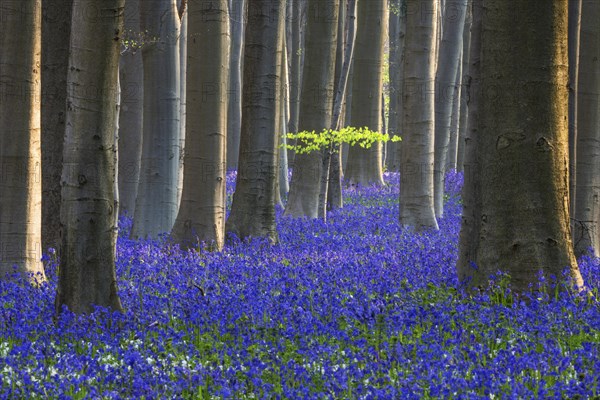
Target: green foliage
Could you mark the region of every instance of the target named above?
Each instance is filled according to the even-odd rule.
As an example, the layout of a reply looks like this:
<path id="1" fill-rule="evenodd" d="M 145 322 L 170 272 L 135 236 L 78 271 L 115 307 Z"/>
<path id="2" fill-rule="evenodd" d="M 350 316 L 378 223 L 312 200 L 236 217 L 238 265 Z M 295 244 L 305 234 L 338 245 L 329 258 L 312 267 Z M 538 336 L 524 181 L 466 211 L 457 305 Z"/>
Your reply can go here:
<path id="1" fill-rule="evenodd" d="M 287 144 L 285 148 L 295 151 L 296 153 L 303 154 L 324 149 L 332 145 L 339 145 L 343 143 L 347 143 L 352 146 L 358 145 L 364 148 L 370 148 L 373 143 L 390 141 L 395 142 L 401 141 L 400 137 L 396 135 L 392 136 L 371 130 L 367 128 L 346 127 L 338 130 L 327 129 L 319 133 L 312 131 L 304 131 L 296 133 L 289 133 L 286 135 L 287 139 L 295 140 L 295 144 Z"/>

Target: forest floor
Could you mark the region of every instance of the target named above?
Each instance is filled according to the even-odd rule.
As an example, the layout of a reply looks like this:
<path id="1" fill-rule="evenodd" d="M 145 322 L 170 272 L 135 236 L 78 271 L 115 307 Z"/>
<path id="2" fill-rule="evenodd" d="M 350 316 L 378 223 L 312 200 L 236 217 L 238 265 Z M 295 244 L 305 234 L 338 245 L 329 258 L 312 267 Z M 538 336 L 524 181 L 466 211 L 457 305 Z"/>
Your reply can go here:
<path id="1" fill-rule="evenodd" d="M 37 289 L 19 282 L 0 282 L 0 398 L 179 398 L 194 399 L 227 398 L 371 399 L 382 398 L 588 398 L 600 395 L 600 307 L 595 300 L 557 290 L 544 276 L 527 301 L 515 298 L 500 273 L 488 292 L 474 297 L 466 295 L 459 286 L 455 272 L 460 216 L 460 175 L 450 174 L 447 179 L 446 210 L 438 231 L 417 234 L 398 225 L 398 174 L 386 174 L 387 187 L 345 190 L 345 208 L 329 215 L 328 222 L 278 217 L 279 244 L 272 246 L 263 241 L 229 243 L 223 253 L 182 252 L 164 238 L 156 241 L 132 241 L 126 237 L 132 221 L 123 218 L 117 248 L 119 293 L 126 312 L 111 314 L 99 308 L 92 316 L 78 317 L 66 312 L 53 320 L 57 260 L 45 257 L 48 283 Z M 579 263 L 586 284 L 596 295 L 600 284 L 600 262 L 585 256 Z M 231 190 L 234 175 L 227 179 Z"/>

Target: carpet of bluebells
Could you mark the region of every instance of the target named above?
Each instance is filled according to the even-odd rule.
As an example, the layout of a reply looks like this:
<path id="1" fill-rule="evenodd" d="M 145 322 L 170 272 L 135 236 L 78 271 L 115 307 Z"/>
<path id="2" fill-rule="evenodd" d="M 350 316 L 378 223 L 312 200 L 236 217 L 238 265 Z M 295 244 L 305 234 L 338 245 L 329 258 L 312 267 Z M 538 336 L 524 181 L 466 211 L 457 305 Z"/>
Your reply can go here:
<path id="1" fill-rule="evenodd" d="M 455 272 L 460 216 L 460 175 L 448 174 L 445 217 L 440 220 L 440 231 L 418 234 L 398 226 L 398 175 L 386 173 L 387 187 L 346 189 L 346 208 L 330 214 L 328 222 L 278 217 L 280 244 L 232 241 L 222 253 L 182 252 L 165 238 L 155 241 L 134 241 L 127 239 L 131 220 L 121 219 L 117 267 L 120 295 L 126 311 L 123 315 L 100 309 L 85 318 L 64 312 L 54 320 L 54 296 L 56 284 L 56 258 L 44 256 L 49 282 L 36 289 L 20 282 L 0 282 L 0 398 L 115 399 L 119 398 L 250 399 L 509 398 L 588 398 L 600 395 L 600 308 L 591 296 L 570 294 L 542 279 L 528 297 L 515 297 L 500 273 L 488 291 L 475 297 L 466 295 L 458 283 Z M 584 258 L 579 262 L 588 287 L 598 297 L 600 269 L 598 259 Z M 230 188 L 235 176 L 229 174 Z"/>

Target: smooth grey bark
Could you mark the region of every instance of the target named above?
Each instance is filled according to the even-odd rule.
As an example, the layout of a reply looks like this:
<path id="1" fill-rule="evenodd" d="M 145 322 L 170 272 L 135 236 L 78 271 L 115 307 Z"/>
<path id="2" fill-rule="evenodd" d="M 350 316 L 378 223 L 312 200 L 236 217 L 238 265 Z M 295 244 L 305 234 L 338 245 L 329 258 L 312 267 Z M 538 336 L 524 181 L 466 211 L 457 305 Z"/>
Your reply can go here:
<path id="1" fill-rule="evenodd" d="M 41 26 L 42 8 L 40 0 L 16 1 L 4 1 L 0 3 L 0 16 L 2 17 L 0 29 L 0 159 L 2 175 L 0 181 L 0 280 L 15 272 L 24 277 L 33 274 L 30 278 L 33 282 L 43 282 L 45 278 L 41 257 L 42 233 L 41 229 L 42 217 L 41 196 L 42 192 L 41 165 L 41 112 L 40 108 L 41 90 L 41 55 L 42 37 Z"/>
<path id="2" fill-rule="evenodd" d="M 580 35 L 582 12 L 582 0 L 569 0 L 568 41 L 569 81 L 569 151 L 570 211 L 573 217 L 576 213 L 575 205 L 576 201 L 576 184 L 577 134 L 578 104 L 578 97 L 577 92 L 578 88 L 579 70 Z M 571 224 L 572 233 L 575 233 L 574 220 Z M 575 236 L 573 239 L 576 242 Z"/>
<path id="3" fill-rule="evenodd" d="M 309 0 L 306 45 L 306 61 L 304 65 L 298 130 L 303 131 L 313 131 L 319 133 L 326 129 L 330 128 L 332 115 L 333 86 L 335 71 L 335 59 L 337 40 L 337 25 L 339 10 L 339 0 L 334 0 L 325 2 L 320 0 Z M 306 216 L 310 218 L 318 218 L 320 183 L 322 171 L 323 153 L 318 151 L 296 154 L 285 215 L 296 217 Z"/>
<path id="4" fill-rule="evenodd" d="M 226 0 L 195 0 L 188 3 L 188 17 L 187 108 L 192 111 L 186 117 L 186 141 L 185 145 L 183 189 L 181 203 L 172 232 L 172 238 L 184 249 L 196 248 L 203 243 L 211 249 L 220 250 L 224 246 L 225 224 L 226 160 L 227 138 L 227 91 L 230 39 L 228 8 Z"/>
<path id="5" fill-rule="evenodd" d="M 227 221 L 227 233 L 235 235 L 240 238 L 266 238 L 272 243 L 277 242 L 278 238 L 275 222 L 275 203 L 278 168 L 278 149 L 279 137 L 276 129 L 279 122 L 279 108 L 281 65 L 283 58 L 284 12 L 285 0 L 248 0 L 248 20 L 244 41 L 244 77 L 241 136 L 239 166 L 231 212 Z"/>
<path id="6" fill-rule="evenodd" d="M 434 89 L 436 65 L 437 15 L 437 0 L 407 0 L 407 20 L 403 85 L 403 140 L 401 148 L 401 179 L 399 200 L 400 212 L 399 220 L 402 225 L 411 226 L 418 230 L 429 228 L 438 229 L 433 203 L 434 195 L 434 131 L 435 93 Z"/>
<path id="7" fill-rule="evenodd" d="M 469 75 L 471 46 L 471 30 L 473 22 L 471 1 L 467 7 L 467 12 L 465 20 L 465 25 L 463 33 L 462 75 L 461 80 L 460 109 L 460 114 L 458 138 L 457 159 L 457 171 L 464 172 L 465 146 L 466 132 L 468 128 L 469 119 L 470 85 L 471 80 Z"/>
<path id="8" fill-rule="evenodd" d="M 87 0 L 74 0 L 70 49 L 66 126 L 63 156 L 61 219 L 62 229 L 62 247 L 55 307 L 58 314 L 65 305 L 74 313 L 91 313 L 96 305 L 118 310 L 123 310 L 118 295 L 115 269 L 118 207 L 116 188 L 117 161 L 116 132 L 118 121 L 118 75 L 119 53 L 123 31 L 124 0 L 104 0 L 95 17 L 81 18 L 90 8 L 100 6 Z"/>
<path id="9" fill-rule="evenodd" d="M 481 223 L 481 201 L 480 166 L 481 162 L 480 155 L 477 150 L 480 131 L 479 121 L 480 117 L 480 105 L 482 97 L 481 86 L 481 42 L 483 5 L 481 0 L 469 0 L 469 7 L 471 11 L 472 21 L 470 51 L 468 56 L 469 60 L 468 77 L 469 89 L 468 128 L 465 132 L 464 147 L 464 160 L 463 177 L 464 181 L 461 198 L 463 204 L 461 229 L 459 239 L 460 244 L 457 265 L 458 278 L 461 283 L 467 283 L 473 272 L 473 267 L 471 263 L 475 258 L 478 252 Z"/>
<path id="10" fill-rule="evenodd" d="M 280 89 L 281 91 L 279 101 L 280 105 L 279 116 L 279 127 L 276 132 L 279 134 L 279 145 L 278 150 L 279 156 L 278 171 L 279 169 L 278 181 L 279 195 L 278 204 L 284 209 L 283 199 L 286 199 L 289 191 L 288 162 L 288 152 L 286 148 L 288 128 L 290 106 L 289 97 L 289 73 L 287 53 L 287 36 L 283 35 L 283 45 L 281 67 L 281 80 Z"/>
<path id="11" fill-rule="evenodd" d="M 579 73 L 577 93 L 577 132 L 576 189 L 573 239 L 576 256 L 587 254 L 589 247 L 593 248 L 593 253 L 597 258 L 600 254 L 600 115 L 600 2 L 593 0 L 585 0 L 582 5 L 581 29 L 579 59 Z"/>
<path id="12" fill-rule="evenodd" d="M 383 89 L 383 62 L 384 44 L 387 33 L 387 22 L 388 18 L 387 5 L 387 0 L 371 0 L 367 1 L 359 1 L 357 5 L 357 30 L 353 64 L 352 88 L 353 92 L 352 113 L 351 125 L 359 128 L 366 127 L 373 131 L 381 132 L 382 124 L 382 108 L 381 101 Z M 350 146 L 345 174 L 346 184 L 375 185 L 383 185 L 382 154 L 382 142 L 377 142 L 367 149 L 358 146 Z"/>
<path id="13" fill-rule="evenodd" d="M 481 105 L 479 115 L 480 132 L 478 144 L 481 201 L 476 206 L 480 206 L 479 235 L 473 238 L 477 244 L 460 242 L 460 253 L 476 245 L 477 251 L 469 261 L 476 264 L 477 268 L 460 269 L 461 274 L 472 288 L 487 286 L 491 275 L 501 270 L 509 274 L 513 292 L 529 291 L 529 285 L 538 283 L 539 273 L 563 280 L 563 271 L 567 266 L 573 285 L 579 287 L 584 284 L 574 255 L 569 227 L 568 136 L 568 116 L 567 1 L 558 1 L 541 3 L 506 0 L 483 0 L 484 12 L 482 23 Z"/>
<path id="14" fill-rule="evenodd" d="M 42 2 L 42 80 L 41 136 L 42 198 L 42 239 L 41 248 L 43 252 L 53 247 L 60 255 L 60 180 L 62 169 L 62 151 L 65 127 L 65 108 L 67 89 L 66 85 L 71 23 L 72 0 L 66 0 L 55 3 Z"/>
<path id="15" fill-rule="evenodd" d="M 178 4 L 181 22 L 179 45 L 180 79 L 179 98 L 180 96 L 180 134 L 179 139 L 180 145 L 178 178 L 177 193 L 177 208 L 179 208 L 181 201 L 183 188 L 184 166 L 185 136 L 186 138 L 186 119 L 187 111 L 186 107 L 187 99 L 187 35 L 188 31 L 187 26 L 188 15 L 187 10 L 187 0 L 178 0 Z"/>
<path id="16" fill-rule="evenodd" d="M 140 4 L 141 26 L 146 36 L 142 52 L 144 75 L 143 124 L 144 130 L 139 181 L 131 237 L 136 238 L 157 238 L 159 234 L 171 232 L 178 210 L 177 197 L 179 177 L 180 133 L 180 73 L 179 50 L 180 20 L 176 0 L 143 0 Z"/>
<path id="17" fill-rule="evenodd" d="M 121 86 L 121 106 L 119 116 L 119 155 L 118 176 L 120 212 L 133 217 L 139 179 L 143 137 L 143 69 L 142 52 L 140 48 L 141 43 L 132 43 L 125 51 L 121 53 L 119 75 Z M 127 0 L 125 4 L 124 33 L 130 40 L 137 40 L 141 34 L 139 0 Z"/>
<path id="18" fill-rule="evenodd" d="M 447 154 L 445 166 L 445 171 L 453 170 L 457 170 L 458 143 L 459 137 L 460 109 L 460 105 L 462 94 L 462 43 L 461 45 L 461 52 L 455 80 L 456 89 L 453 101 L 451 115 L 450 134 Z"/>
<path id="19" fill-rule="evenodd" d="M 228 89 L 228 108 L 227 131 L 227 170 L 236 170 L 238 167 L 238 162 L 240 141 L 242 106 L 242 68 L 244 37 L 246 0 L 228 0 L 229 9 L 230 29 L 231 42 Z"/>
<path id="20" fill-rule="evenodd" d="M 397 135 L 401 136 L 402 96 L 402 81 L 404 62 L 404 42 L 406 26 L 406 0 L 391 0 L 390 5 L 388 42 L 389 40 L 389 105 L 388 128 L 390 136 Z M 400 167 L 400 142 L 389 142 L 385 144 L 387 148 L 386 157 L 386 166 L 389 171 L 399 171 Z"/>
<path id="21" fill-rule="evenodd" d="M 447 167 L 448 147 L 450 141 L 452 112 L 455 100 L 458 96 L 457 73 L 460 63 L 460 56 L 462 52 L 462 43 L 467 5 L 467 0 L 446 0 L 443 18 L 443 32 L 439 50 L 435 83 L 436 87 L 435 122 L 435 160 L 434 183 L 434 202 L 436 217 L 443 217 L 444 178 Z"/>

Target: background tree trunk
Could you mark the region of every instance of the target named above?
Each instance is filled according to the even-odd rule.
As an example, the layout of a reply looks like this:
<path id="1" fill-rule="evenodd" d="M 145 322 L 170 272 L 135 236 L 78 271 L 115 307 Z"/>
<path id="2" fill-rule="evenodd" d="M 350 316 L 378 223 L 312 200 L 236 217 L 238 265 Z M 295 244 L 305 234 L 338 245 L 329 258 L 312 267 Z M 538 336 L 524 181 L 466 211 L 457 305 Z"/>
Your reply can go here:
<path id="1" fill-rule="evenodd" d="M 121 54 L 119 72 L 121 88 L 121 107 L 119 117 L 119 159 L 118 176 L 120 212 L 127 213 L 130 217 L 134 217 L 135 204 L 139 179 L 143 137 L 143 67 L 141 45 L 139 41 L 141 33 L 139 0 L 126 0 L 125 7 L 124 36 L 130 41 L 127 46 L 127 50 Z"/>
<path id="2" fill-rule="evenodd" d="M 402 96 L 402 81 L 404 62 L 404 44 L 406 25 L 406 0 L 391 0 L 389 14 L 389 31 L 388 35 L 389 45 L 389 104 L 388 129 L 390 136 L 397 135 L 401 136 Z M 388 170 L 396 172 L 400 169 L 400 142 L 387 142 L 386 165 Z"/>
<path id="3" fill-rule="evenodd" d="M 231 41 L 228 92 L 227 148 L 227 170 L 237 170 L 238 166 L 242 111 L 242 69 L 244 38 L 246 0 L 229 0 L 230 24 L 230 33 Z"/>
<path id="4" fill-rule="evenodd" d="M 188 23 L 187 0 L 178 0 L 179 13 L 181 16 L 180 41 L 179 39 L 180 85 L 179 93 L 180 101 L 180 114 L 179 159 L 178 181 L 177 190 L 177 207 L 179 208 L 181 201 L 183 187 L 184 165 L 185 135 L 186 137 L 186 119 L 187 111 L 186 107 L 187 99 L 187 47 Z"/>
<path id="5" fill-rule="evenodd" d="M 65 304 L 74 313 L 85 313 L 93 311 L 93 305 L 108 307 L 118 311 L 122 309 L 118 295 L 115 269 L 118 204 L 116 200 L 115 180 L 117 151 L 115 133 L 118 120 L 118 74 L 119 50 L 123 28 L 124 0 L 103 0 L 101 12 L 94 13 L 95 17 L 81 18 L 89 12 L 91 7 L 99 7 L 98 3 L 85 0 L 74 0 L 68 79 L 67 116 L 63 158 L 61 218 L 62 228 L 62 250 L 55 306 L 57 314 Z"/>
<path id="6" fill-rule="evenodd" d="M 175 0 L 144 0 L 140 3 L 141 25 L 147 40 L 142 49 L 144 76 L 144 115 L 143 125 L 144 129 L 139 182 L 131 236 L 135 238 L 156 237 L 162 233 L 171 232 L 178 211 L 177 190 L 179 179 L 180 129 L 180 71 L 179 52 L 180 20 Z"/>
<path id="7" fill-rule="evenodd" d="M 62 169 L 62 155 L 65 126 L 65 109 L 67 90 L 67 73 L 71 24 L 72 0 L 66 0 L 57 2 L 42 1 L 42 77 L 41 81 L 42 87 L 41 130 L 42 204 L 42 251 L 46 251 L 50 248 L 55 248 L 60 255 L 60 180 Z"/>
<path id="8" fill-rule="evenodd" d="M 579 59 L 579 75 L 577 93 L 577 129 L 576 190 L 573 238 L 576 256 L 585 254 L 591 246 L 596 257 L 600 255 L 600 179 L 600 7 L 600 3 L 596 0 L 587 0 L 582 3 L 581 32 Z"/>
<path id="9" fill-rule="evenodd" d="M 172 233 L 173 239 L 184 248 L 191 248 L 203 242 L 212 248 L 220 250 L 224 244 L 225 214 L 227 123 L 227 90 L 230 40 L 229 21 L 227 0 L 191 0 L 188 5 L 189 12 L 188 21 L 187 105 L 190 112 L 186 119 L 187 127 L 184 160 L 184 177 L 181 204 Z"/>
<path id="10" fill-rule="evenodd" d="M 357 31 L 353 65 L 353 96 L 351 125 L 359 128 L 367 127 L 373 131 L 381 131 L 382 125 L 382 106 L 381 102 L 383 87 L 383 60 L 384 44 L 387 33 L 387 0 L 370 0 L 368 1 L 359 1 L 357 7 Z M 348 155 L 348 162 L 345 173 L 346 183 L 366 185 L 370 184 L 383 185 L 382 164 L 382 142 L 376 142 L 368 150 L 357 146 L 351 146 Z"/>
<path id="11" fill-rule="evenodd" d="M 273 243 L 278 240 L 275 222 L 275 209 L 276 185 L 278 170 L 278 148 L 279 139 L 277 129 L 280 114 L 278 108 L 280 90 L 281 64 L 283 60 L 284 10 L 285 4 L 284 0 L 248 0 L 248 22 L 245 35 L 243 104 L 239 167 L 231 212 L 227 222 L 227 232 L 242 238 L 257 237 L 266 238 Z"/>
<path id="12" fill-rule="evenodd" d="M 480 115 L 481 132 L 478 149 L 480 160 L 479 168 L 481 179 L 481 214 L 477 252 L 474 258 L 477 268 L 470 268 L 471 286 L 486 285 L 490 276 L 500 270 L 509 273 L 513 291 L 527 291 L 529 284 L 537 284 L 539 270 L 561 279 L 564 267 L 570 266 L 570 273 L 575 285 L 581 286 L 583 282 L 574 256 L 569 227 L 568 148 L 568 118 L 567 1 L 538 2 L 515 2 L 511 0 L 484 0 L 482 48 L 481 91 L 484 95 Z M 461 250 L 474 244 L 461 242 Z"/>
<path id="13" fill-rule="evenodd" d="M 436 65 L 437 15 L 437 0 L 407 0 L 407 20 L 403 86 L 403 142 L 401 148 L 400 221 L 402 225 L 414 227 L 418 230 L 426 228 L 439 228 L 435 217 L 433 199 L 434 128 L 435 94 L 434 88 Z"/>
<path id="14" fill-rule="evenodd" d="M 465 19 L 465 25 L 463 33 L 462 75 L 461 80 L 460 109 L 460 115 L 458 136 L 457 157 L 457 171 L 464 172 L 465 142 L 467 128 L 468 130 L 469 118 L 470 89 L 471 79 L 469 73 L 470 66 L 471 42 L 471 33 L 473 21 L 471 0 L 468 0 L 467 11 Z"/>
<path id="15" fill-rule="evenodd" d="M 434 201 L 436 217 L 443 216 L 444 181 L 448 156 L 448 146 L 450 141 L 453 106 L 458 93 L 457 77 L 462 49 L 462 43 L 467 4 L 467 0 L 446 0 L 443 19 L 443 29 L 442 40 L 439 47 L 436 78 L 435 133 Z"/>
<path id="16" fill-rule="evenodd" d="M 42 213 L 41 194 L 42 190 L 41 171 L 40 125 L 41 119 L 40 103 L 41 97 L 41 20 L 42 12 L 40 0 L 26 0 L 19 2 L 4 1 L 0 3 L 1 24 L 0 29 L 0 159 L 2 175 L 0 181 L 0 279 L 14 272 L 24 275 L 29 274 L 37 274 L 34 279 L 41 282 L 45 280 L 44 271 L 41 261 L 41 231 Z"/>
<path id="17" fill-rule="evenodd" d="M 306 45 L 306 58 L 303 75 L 298 130 L 303 131 L 314 131 L 318 133 L 330 127 L 332 114 L 333 89 L 333 82 L 335 71 L 335 55 L 337 42 L 338 0 L 334 0 L 325 2 L 320 0 L 309 0 Z M 305 216 L 312 218 L 317 218 L 319 201 L 320 181 L 322 170 L 322 153 L 317 151 L 306 154 L 297 154 L 295 158 L 289 196 L 285 214 L 296 217 Z"/>
<path id="18" fill-rule="evenodd" d="M 577 109 L 578 97 L 577 92 L 578 88 L 579 66 L 580 38 L 580 30 L 582 14 L 582 0 L 569 0 L 568 41 L 569 81 L 569 152 L 570 208 L 571 215 L 575 216 L 576 212 L 575 208 L 576 198 L 576 170 L 577 148 L 577 124 L 578 114 Z M 571 226 L 574 235 L 576 228 L 572 221 Z M 573 237 L 574 243 L 578 241 Z"/>

